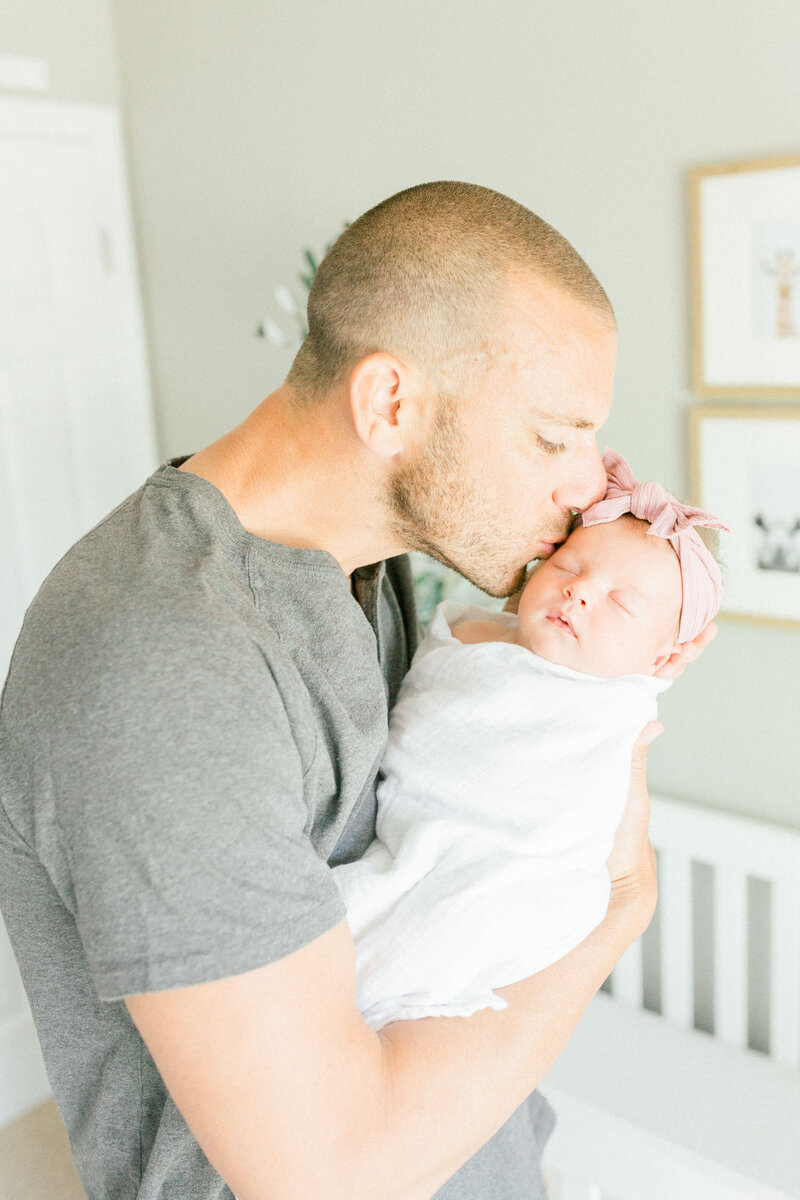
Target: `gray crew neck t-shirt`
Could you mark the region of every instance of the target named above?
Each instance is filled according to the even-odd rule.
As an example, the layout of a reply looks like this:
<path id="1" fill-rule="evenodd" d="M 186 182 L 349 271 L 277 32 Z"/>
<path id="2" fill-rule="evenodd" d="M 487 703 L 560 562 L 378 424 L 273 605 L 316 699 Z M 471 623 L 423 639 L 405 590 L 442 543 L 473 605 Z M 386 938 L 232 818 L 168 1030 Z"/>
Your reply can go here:
<path id="1" fill-rule="evenodd" d="M 231 1193 L 208 1162 L 170 1098 L 121 998 L 230 976 L 273 962 L 331 929 L 345 913 L 329 867 L 359 857 L 374 836 L 374 782 L 386 739 L 387 715 L 414 649 L 413 596 L 405 557 L 358 570 L 351 583 L 331 554 L 270 543 L 245 531 L 220 491 L 198 476 L 176 470 L 179 458 L 167 464 L 69 551 L 46 580 L 28 611 L 12 660 L 0 711 L 0 903 L 26 987 L 56 1101 L 70 1136 L 72 1154 L 89 1200 L 230 1200 Z M 553 1114 L 537 1092 L 437 1194 L 437 1200 L 523 1200 L 545 1195 L 538 1166 Z"/>

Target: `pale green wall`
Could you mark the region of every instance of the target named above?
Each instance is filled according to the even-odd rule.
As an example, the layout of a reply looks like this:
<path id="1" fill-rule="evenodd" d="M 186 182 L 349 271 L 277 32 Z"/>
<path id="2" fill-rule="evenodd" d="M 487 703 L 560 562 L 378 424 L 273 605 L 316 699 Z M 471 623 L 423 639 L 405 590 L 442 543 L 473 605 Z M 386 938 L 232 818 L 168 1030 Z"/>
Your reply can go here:
<path id="1" fill-rule="evenodd" d="M 765 8 L 744 0 L 673 0 L 664 5 L 632 0 L 495 1 L 343 0 L 313 6 L 244 0 L 228 5 L 202 0 L 114 0 L 163 452 L 194 450 L 239 419 L 281 379 L 290 359 L 252 336 L 257 321 L 272 308 L 272 285 L 293 279 L 303 244 L 320 248 L 342 223 L 403 186 L 439 177 L 472 180 L 503 190 L 538 211 L 571 238 L 601 277 L 617 309 L 622 339 L 616 406 L 606 437 L 630 458 L 641 477 L 657 477 L 684 496 L 687 489 L 686 407 L 690 404 L 688 346 L 686 170 L 694 164 L 800 150 L 800 7 L 795 0 L 774 0 Z M 800 826 L 800 766 L 795 729 L 800 633 L 723 623 L 718 641 L 662 702 L 666 732 L 651 754 L 653 789 Z"/>
<path id="2" fill-rule="evenodd" d="M 34 94 L 44 99 L 110 105 L 119 103 L 119 89 L 116 51 L 113 36 L 109 0 L 3 0 L 0 4 L 0 55 L 20 56 L 44 59 L 48 63 L 51 83 L 48 92 Z M 33 94 L 0 90 L 0 96 Z"/>

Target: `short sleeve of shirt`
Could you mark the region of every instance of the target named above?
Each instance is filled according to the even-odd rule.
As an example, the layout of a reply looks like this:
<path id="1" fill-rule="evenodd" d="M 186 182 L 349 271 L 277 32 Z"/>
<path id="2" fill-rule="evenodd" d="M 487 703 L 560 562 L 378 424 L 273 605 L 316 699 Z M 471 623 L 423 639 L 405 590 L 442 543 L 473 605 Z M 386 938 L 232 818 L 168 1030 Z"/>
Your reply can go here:
<path id="1" fill-rule="evenodd" d="M 50 777 L 59 847 L 65 864 L 60 890 L 75 917 L 95 987 L 103 999 L 194 984 L 244 972 L 281 958 L 336 925 L 345 912 L 331 873 L 309 841 L 310 817 L 304 798 L 302 761 L 272 666 L 244 629 L 206 622 L 171 639 L 169 621 L 161 621 L 153 634 L 139 632 L 127 653 L 124 638 L 108 653 L 99 648 L 102 668 L 68 677 L 69 690 L 50 719 Z"/>

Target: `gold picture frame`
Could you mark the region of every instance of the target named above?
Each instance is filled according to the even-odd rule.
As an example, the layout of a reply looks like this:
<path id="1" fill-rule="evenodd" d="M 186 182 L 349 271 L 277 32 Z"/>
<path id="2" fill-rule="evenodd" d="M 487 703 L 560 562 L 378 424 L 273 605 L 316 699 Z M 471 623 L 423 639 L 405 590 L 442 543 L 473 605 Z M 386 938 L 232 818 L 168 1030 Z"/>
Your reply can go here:
<path id="1" fill-rule="evenodd" d="M 800 399 L 800 153 L 699 167 L 689 172 L 692 388 L 697 395 L 708 398 L 785 400 Z"/>
<path id="2" fill-rule="evenodd" d="M 699 405 L 689 409 L 692 502 L 716 515 L 731 527 L 731 534 L 721 534 L 721 556 L 724 584 L 721 618 L 800 629 L 800 406 L 747 406 L 735 405 Z"/>

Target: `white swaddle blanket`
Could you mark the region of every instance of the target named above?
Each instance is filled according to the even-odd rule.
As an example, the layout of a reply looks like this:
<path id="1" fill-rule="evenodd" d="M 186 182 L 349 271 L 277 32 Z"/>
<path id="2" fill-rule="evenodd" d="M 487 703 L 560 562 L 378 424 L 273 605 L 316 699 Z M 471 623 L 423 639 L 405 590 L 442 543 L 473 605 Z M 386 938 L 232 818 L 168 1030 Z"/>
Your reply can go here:
<path id="1" fill-rule="evenodd" d="M 600 923 L 607 909 L 611 885 L 605 863 L 626 802 L 633 743 L 646 722 L 656 716 L 656 697 L 669 683 L 643 675 L 602 679 L 549 663 L 521 646 L 502 641 L 463 645 L 450 629 L 460 619 L 495 619 L 505 626 L 517 623 L 514 615 L 446 602 L 440 605 L 408 672 L 391 715 L 389 735 L 378 791 L 377 836 L 361 859 L 332 871 L 345 901 L 356 950 L 356 999 L 366 1022 L 376 1029 L 391 1021 L 435 1015 L 468 1015 L 482 1008 L 504 1009 L 506 1002 L 491 991 L 531 975 L 565 955 Z"/>

